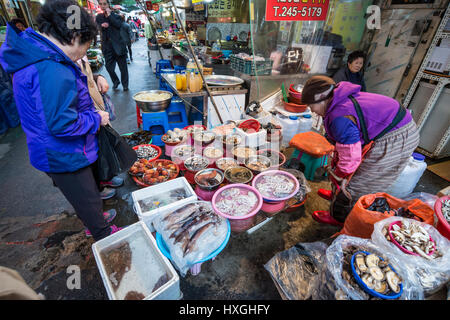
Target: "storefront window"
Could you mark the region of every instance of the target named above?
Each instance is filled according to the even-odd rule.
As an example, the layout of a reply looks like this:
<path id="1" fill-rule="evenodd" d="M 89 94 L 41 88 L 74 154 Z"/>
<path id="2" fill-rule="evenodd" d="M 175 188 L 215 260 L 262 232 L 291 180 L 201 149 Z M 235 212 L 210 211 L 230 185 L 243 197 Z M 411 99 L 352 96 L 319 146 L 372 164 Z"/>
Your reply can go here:
<path id="1" fill-rule="evenodd" d="M 309 4 L 320 3 L 329 4 L 326 14 L 319 11 L 315 12 L 323 16 L 324 20 L 318 21 L 266 21 L 266 5 L 269 1 L 249 0 L 250 19 L 253 59 L 257 81 L 258 95 L 260 101 L 278 91 L 283 83 L 287 87 L 293 84 L 301 84 L 313 74 L 324 74 L 331 76 L 340 68 L 346 56 L 354 50 L 358 49 L 365 29 L 366 21 L 364 17 L 368 6 L 372 4 L 373 0 L 334 0 L 316 1 L 308 0 Z M 296 10 L 291 12 L 283 12 L 283 4 L 291 1 L 271 1 L 279 7 L 277 15 L 297 15 Z M 298 8 L 302 8 L 305 1 L 299 1 Z M 305 8 L 305 16 L 313 15 L 314 11 L 308 13 Z"/>

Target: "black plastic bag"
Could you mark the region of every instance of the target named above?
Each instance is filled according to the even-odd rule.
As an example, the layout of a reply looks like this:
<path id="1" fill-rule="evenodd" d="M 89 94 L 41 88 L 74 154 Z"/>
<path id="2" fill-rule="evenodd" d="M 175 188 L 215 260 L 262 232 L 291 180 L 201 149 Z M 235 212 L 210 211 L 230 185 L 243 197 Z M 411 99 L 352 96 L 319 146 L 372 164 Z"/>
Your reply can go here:
<path id="1" fill-rule="evenodd" d="M 119 135 L 111 126 L 107 125 L 108 126 L 101 126 L 98 135 L 98 144 L 99 148 L 98 153 L 98 174 L 100 181 L 109 181 L 115 176 L 129 169 L 137 159 L 137 155 L 134 149 L 128 145 L 124 138 Z"/>

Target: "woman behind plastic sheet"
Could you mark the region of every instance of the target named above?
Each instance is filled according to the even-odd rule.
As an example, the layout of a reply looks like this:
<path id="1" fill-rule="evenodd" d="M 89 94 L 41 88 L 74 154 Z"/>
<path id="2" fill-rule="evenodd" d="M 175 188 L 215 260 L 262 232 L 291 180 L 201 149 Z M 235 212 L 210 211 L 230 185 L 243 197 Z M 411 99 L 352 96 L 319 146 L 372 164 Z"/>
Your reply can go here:
<path id="1" fill-rule="evenodd" d="M 313 76 L 306 82 L 302 92 L 302 101 L 310 107 L 312 111 L 323 117 L 323 121 L 328 139 L 335 144 L 335 148 L 330 175 L 332 181 L 333 191 L 319 189 L 319 194 L 331 201 L 331 212 L 325 211 L 315 211 L 312 217 L 321 222 L 338 225 L 342 224 L 356 202 L 362 195 L 386 191 L 399 175 L 407 164 L 409 158 L 419 143 L 419 133 L 409 111 L 404 108 L 395 100 L 389 97 L 373 93 L 361 92 L 361 86 L 344 81 L 337 84 L 331 78 L 324 76 Z M 337 192 L 337 185 L 343 192 Z"/>
<path id="2" fill-rule="evenodd" d="M 26 134 L 30 161 L 35 168 L 48 174 L 75 210 L 77 215 L 92 234 L 95 240 L 101 239 L 119 230 L 115 225 L 110 226 L 109 222 L 115 217 L 115 212 L 103 212 L 103 204 L 95 178 L 98 144 L 96 135 L 101 125 L 106 125 L 109 121 L 109 113 L 95 110 L 94 104 L 89 94 L 86 77 L 75 63 L 85 55 L 97 32 L 95 23 L 86 11 L 80 8 L 80 28 L 69 28 L 67 22 L 70 16 L 69 6 L 78 6 L 76 2 L 69 0 L 54 0 L 45 2 L 37 17 L 38 33 L 30 28 L 19 34 L 11 28 L 7 29 L 6 41 L 0 51 L 0 62 L 6 71 L 13 74 L 13 82 L 14 94 L 23 129 Z"/>
<path id="3" fill-rule="evenodd" d="M 346 66 L 338 70 L 334 76 L 333 75 L 333 80 L 337 83 L 343 81 L 347 81 L 357 85 L 360 85 L 363 92 L 367 91 L 364 79 L 363 70 L 365 56 L 364 52 L 360 51 L 353 51 L 348 57 Z"/>

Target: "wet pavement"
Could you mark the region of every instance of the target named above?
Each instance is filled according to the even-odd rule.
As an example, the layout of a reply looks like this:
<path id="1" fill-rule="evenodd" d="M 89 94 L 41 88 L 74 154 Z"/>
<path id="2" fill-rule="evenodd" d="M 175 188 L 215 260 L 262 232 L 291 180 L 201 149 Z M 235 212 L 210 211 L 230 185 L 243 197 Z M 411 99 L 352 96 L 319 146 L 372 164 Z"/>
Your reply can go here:
<path id="1" fill-rule="evenodd" d="M 92 238 L 86 238 L 81 221 L 75 216 L 74 211 L 58 189 L 54 187 L 47 175 L 33 168 L 29 162 L 25 135 L 19 126 L 10 130 L 0 140 L 0 228 L 0 265 L 17 270 L 31 287 L 49 299 L 67 300 L 80 299 L 108 299 L 92 253 Z M 340 229 L 335 227 L 316 223 L 309 214 L 314 210 L 328 210 L 328 202 L 318 197 L 315 191 L 329 186 L 328 182 L 315 182 L 310 184 L 312 190 L 305 205 L 295 212 L 278 214 L 275 218 L 253 233 L 232 234 L 228 245 L 216 259 L 203 264 L 201 273 L 195 276 L 189 274 L 179 282 L 185 299 L 201 300 L 206 299 L 282 299 L 271 278 L 263 265 L 278 252 L 291 247 L 299 242 L 311 242 L 327 239 Z M 145 39 L 133 44 L 134 61 L 129 65 L 130 91 L 124 92 L 120 85 L 117 91 L 110 89 L 109 93 L 115 106 L 117 118 L 111 125 L 121 134 L 137 131 L 136 108 L 131 96 L 140 91 L 159 88 L 159 81 L 151 71 L 147 59 Z M 117 190 L 117 196 L 105 202 L 105 209 L 116 208 L 119 214 L 113 223 L 123 228 L 139 220 L 131 207 L 131 192 L 138 189 L 128 175 L 124 172 L 125 185 Z M 415 190 L 434 194 L 448 184 L 443 180 L 427 170 Z M 81 271 L 81 288 L 69 290 L 67 284 L 67 267 L 77 265 Z M 109 77 L 104 68 L 99 72 L 105 75 L 111 84 Z"/>

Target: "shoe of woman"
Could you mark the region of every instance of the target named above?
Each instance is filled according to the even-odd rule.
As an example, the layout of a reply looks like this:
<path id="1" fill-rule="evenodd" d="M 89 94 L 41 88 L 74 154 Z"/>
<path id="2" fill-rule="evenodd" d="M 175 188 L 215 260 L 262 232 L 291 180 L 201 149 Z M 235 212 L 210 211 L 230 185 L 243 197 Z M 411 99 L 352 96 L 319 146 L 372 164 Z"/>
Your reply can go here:
<path id="1" fill-rule="evenodd" d="M 318 190 L 318 195 L 324 199 L 331 201 L 332 199 L 332 192 L 331 190 L 323 189 L 322 188 Z"/>
<path id="2" fill-rule="evenodd" d="M 117 188 L 122 186 L 124 183 L 124 179 L 117 176 L 115 176 L 109 181 L 104 181 L 100 182 L 100 185 L 103 187 Z"/>
<path id="3" fill-rule="evenodd" d="M 111 198 L 115 196 L 117 191 L 111 188 L 106 187 L 100 192 L 101 198 L 102 200 L 106 200 Z"/>
<path id="4" fill-rule="evenodd" d="M 342 223 L 338 221 L 332 217 L 329 211 L 314 211 L 312 214 L 312 218 L 318 222 L 321 223 L 333 225 L 343 227 L 344 223 Z"/>

